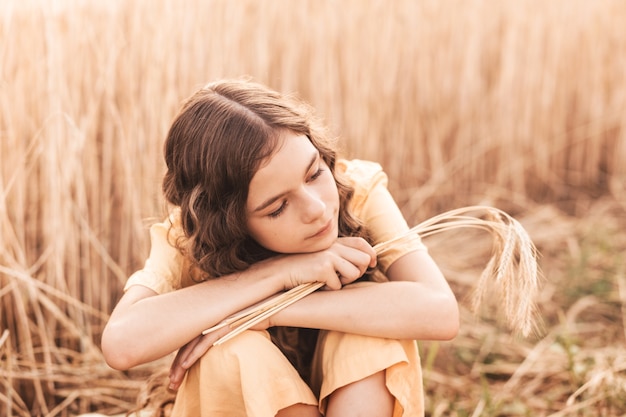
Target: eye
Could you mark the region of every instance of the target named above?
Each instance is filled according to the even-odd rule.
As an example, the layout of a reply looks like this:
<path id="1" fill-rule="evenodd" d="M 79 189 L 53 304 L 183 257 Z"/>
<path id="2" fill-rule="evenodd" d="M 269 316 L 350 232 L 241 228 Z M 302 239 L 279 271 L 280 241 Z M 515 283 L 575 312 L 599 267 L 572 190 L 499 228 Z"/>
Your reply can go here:
<path id="1" fill-rule="evenodd" d="M 323 172 L 325 170 L 322 168 L 320 168 L 311 176 L 309 181 L 313 181 L 319 177 Z"/>
<path id="2" fill-rule="evenodd" d="M 280 216 L 283 212 L 287 205 L 287 201 L 283 201 L 279 208 L 272 212 L 267 215 L 271 218 L 276 218 Z"/>

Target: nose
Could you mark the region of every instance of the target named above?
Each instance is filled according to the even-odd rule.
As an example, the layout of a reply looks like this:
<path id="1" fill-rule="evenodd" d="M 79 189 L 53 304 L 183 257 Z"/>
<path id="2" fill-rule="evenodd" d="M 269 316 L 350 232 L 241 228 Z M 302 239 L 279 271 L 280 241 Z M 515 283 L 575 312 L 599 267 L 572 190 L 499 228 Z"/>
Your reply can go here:
<path id="1" fill-rule="evenodd" d="M 323 216 L 326 210 L 326 204 L 321 195 L 312 188 L 304 187 L 302 195 L 302 202 L 301 215 L 303 223 L 311 223 Z"/>

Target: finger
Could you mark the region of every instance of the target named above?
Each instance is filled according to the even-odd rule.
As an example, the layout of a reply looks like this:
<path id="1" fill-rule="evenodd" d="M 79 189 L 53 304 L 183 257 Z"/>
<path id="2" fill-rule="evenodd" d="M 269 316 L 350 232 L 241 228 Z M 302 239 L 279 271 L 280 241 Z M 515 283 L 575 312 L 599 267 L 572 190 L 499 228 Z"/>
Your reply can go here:
<path id="1" fill-rule="evenodd" d="M 177 390 L 180 386 L 187 370 L 201 358 L 213 345 L 216 341 L 230 331 L 230 327 L 224 327 L 195 339 L 183 348 L 182 354 L 179 352 L 170 371 L 170 380 L 169 389 L 173 390 Z"/>
<path id="2" fill-rule="evenodd" d="M 173 391 L 177 391 L 182 383 L 182 382 L 187 371 L 188 370 L 180 366 L 171 370 L 169 377 L 170 383 L 169 381 L 168 389 Z"/>
<path id="3" fill-rule="evenodd" d="M 177 390 L 180 385 L 185 374 L 186 370 L 182 365 L 187 359 L 190 353 L 200 340 L 200 337 L 197 337 L 181 348 L 178 352 L 170 368 L 169 376 L 170 382 L 168 388 L 172 390 Z"/>
<path id="4" fill-rule="evenodd" d="M 372 267 L 376 266 L 376 253 L 372 247 L 363 239 L 359 238 L 352 238 L 344 243 L 350 243 L 345 245 L 343 243 L 336 248 L 336 253 L 343 258 L 349 261 L 358 268 L 360 272 L 360 276 L 364 274 L 368 267 Z"/>
<path id="5" fill-rule="evenodd" d="M 194 347 L 200 340 L 201 336 L 198 336 L 179 349 L 173 362 L 170 368 L 170 371 L 181 366 L 181 365 L 186 359 Z"/>
<path id="6" fill-rule="evenodd" d="M 330 276 L 325 282 L 327 283 L 320 289 L 325 290 L 340 290 L 342 287 L 341 276 L 339 271 L 335 271 L 335 274 Z"/>
<path id="7" fill-rule="evenodd" d="M 368 268 L 372 263 L 372 257 L 367 253 L 357 249 L 348 247 L 345 247 L 338 250 L 337 254 L 344 260 L 350 263 L 357 270 L 354 270 L 345 264 L 342 264 L 347 271 L 340 270 L 342 276 L 349 278 L 356 279 L 364 274 Z"/>
<path id="8" fill-rule="evenodd" d="M 229 327 L 225 327 L 217 330 L 208 334 L 203 336 L 200 340 L 193 348 L 189 353 L 189 354 L 181 364 L 182 368 L 188 369 L 210 349 L 213 345 L 219 338 L 227 333 L 230 329 Z"/>
<path id="9" fill-rule="evenodd" d="M 361 238 L 357 238 L 355 242 L 355 248 L 364 253 L 368 256 L 367 266 L 371 267 L 375 267 L 377 262 L 377 255 L 374 249 L 365 239 Z"/>
<path id="10" fill-rule="evenodd" d="M 375 251 L 372 245 L 369 244 L 364 238 L 358 237 L 342 237 L 337 239 L 337 242 L 342 244 L 346 246 L 349 246 L 367 253 L 371 255 L 375 255 Z"/>
<path id="11" fill-rule="evenodd" d="M 362 269 L 350 261 L 343 259 L 338 262 L 336 266 L 337 270 L 337 275 L 339 282 L 340 286 L 350 283 L 354 281 L 363 275 L 364 269 Z"/>

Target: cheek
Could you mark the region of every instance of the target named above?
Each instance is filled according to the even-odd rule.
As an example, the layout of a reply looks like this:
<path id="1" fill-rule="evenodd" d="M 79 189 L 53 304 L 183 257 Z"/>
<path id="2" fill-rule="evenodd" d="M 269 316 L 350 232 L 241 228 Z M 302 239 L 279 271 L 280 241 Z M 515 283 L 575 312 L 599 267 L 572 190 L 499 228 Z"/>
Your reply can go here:
<path id="1" fill-rule="evenodd" d="M 281 243 L 285 241 L 285 237 L 290 235 L 282 232 L 283 228 L 280 221 L 270 221 L 260 220 L 256 222 L 248 222 L 248 229 L 251 237 L 259 244 L 267 249 L 278 252 Z"/>
<path id="2" fill-rule="evenodd" d="M 333 204 L 338 206 L 339 204 L 339 192 L 336 184 L 333 178 L 331 176 L 331 179 L 328 185 L 328 193 L 327 191 L 328 198 Z"/>

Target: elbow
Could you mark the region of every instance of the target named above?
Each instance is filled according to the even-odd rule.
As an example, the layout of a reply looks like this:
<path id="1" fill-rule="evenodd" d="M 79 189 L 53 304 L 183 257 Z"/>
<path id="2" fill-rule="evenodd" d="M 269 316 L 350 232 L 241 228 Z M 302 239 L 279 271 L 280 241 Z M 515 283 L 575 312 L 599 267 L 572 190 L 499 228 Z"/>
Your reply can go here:
<path id="1" fill-rule="evenodd" d="M 458 320 L 456 322 L 452 322 L 448 323 L 445 327 L 441 328 L 437 336 L 436 340 L 447 341 L 453 340 L 458 335 L 460 326 Z"/>
<path id="2" fill-rule="evenodd" d="M 453 339 L 458 335 L 460 326 L 460 318 L 459 307 L 456 299 L 452 292 L 438 292 L 434 291 L 427 296 L 429 301 L 425 310 L 422 308 L 420 313 L 415 317 L 420 324 L 418 328 L 419 333 L 416 338 L 419 340 L 448 341 Z"/>
<path id="3" fill-rule="evenodd" d="M 408 297 L 410 308 L 405 317 L 411 317 L 410 322 L 411 329 L 409 338 L 417 340 L 431 340 L 446 341 L 454 339 L 459 334 L 460 324 L 460 315 L 458 303 L 453 292 L 449 289 L 443 290 L 440 288 L 433 289 L 411 283 L 403 289 L 403 293 Z M 417 304 L 414 300 L 420 300 Z"/>
<path id="4" fill-rule="evenodd" d="M 105 353 L 104 348 L 103 350 L 105 361 L 108 366 L 116 370 L 120 371 L 124 371 L 128 370 L 134 366 L 135 366 L 133 362 L 128 358 L 123 355 L 121 355 L 114 353 Z"/>
<path id="5" fill-rule="evenodd" d="M 127 370 L 139 364 L 132 354 L 128 354 L 133 350 L 127 348 L 126 338 L 122 335 L 120 331 L 116 331 L 115 326 L 108 325 L 105 328 L 102 336 L 101 347 L 104 359 L 108 366 L 116 370 L 123 371 Z"/>

